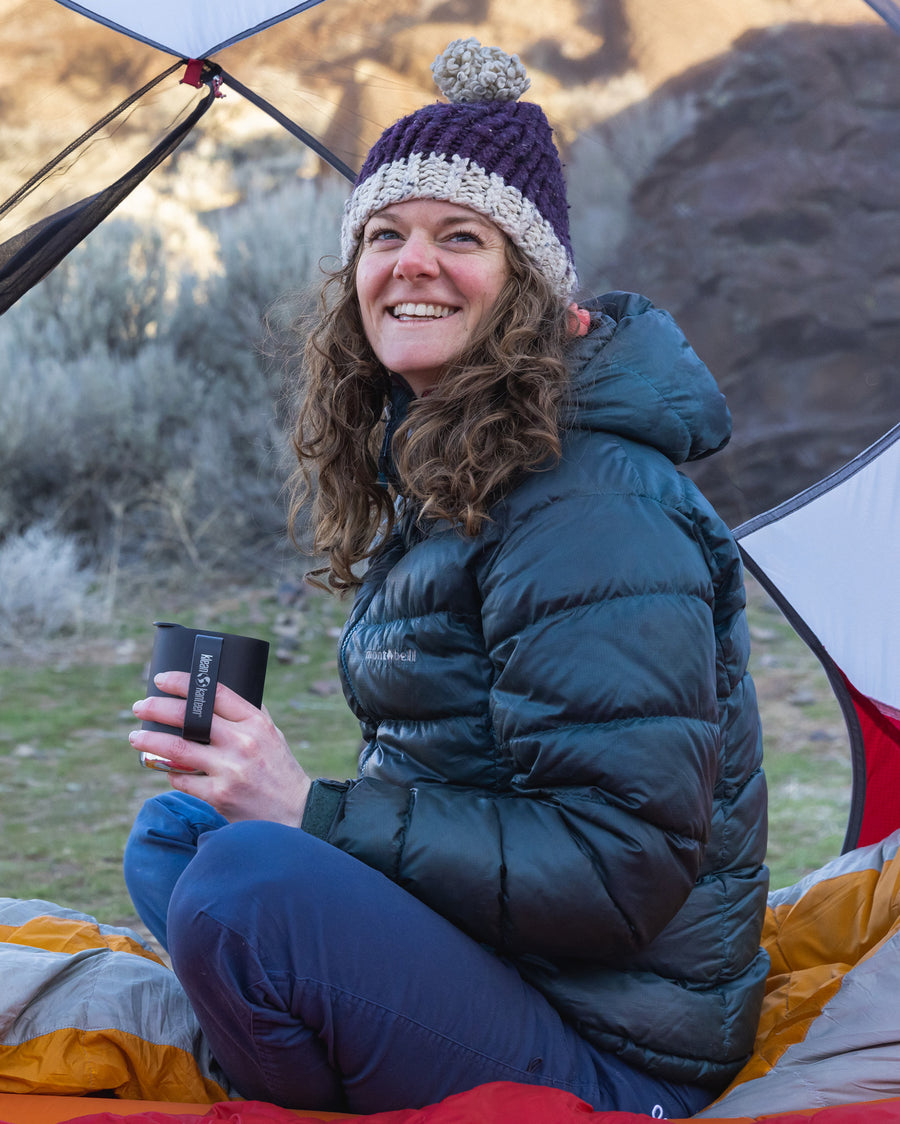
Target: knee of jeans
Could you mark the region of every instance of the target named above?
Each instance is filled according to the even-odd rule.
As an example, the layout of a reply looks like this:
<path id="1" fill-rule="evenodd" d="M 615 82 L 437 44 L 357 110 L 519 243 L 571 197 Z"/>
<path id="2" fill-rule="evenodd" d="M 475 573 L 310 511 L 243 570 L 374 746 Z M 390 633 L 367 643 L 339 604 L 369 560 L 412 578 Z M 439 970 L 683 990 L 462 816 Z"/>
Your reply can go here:
<path id="1" fill-rule="evenodd" d="M 154 796 L 146 800 L 137 814 L 130 835 L 136 839 L 163 836 L 168 837 L 173 834 L 182 835 L 181 825 L 195 824 L 211 818 L 221 819 L 215 811 L 205 802 L 183 793 L 172 791 Z"/>
<path id="2" fill-rule="evenodd" d="M 200 836 L 197 852 L 178 880 L 169 903 L 168 914 L 169 943 L 174 956 L 176 944 L 182 961 L 189 954 L 195 939 L 202 947 L 206 940 L 200 918 L 206 917 L 236 928 L 254 920 L 262 905 L 276 910 L 283 895 L 279 890 L 279 883 L 289 877 L 283 837 L 285 832 L 294 832 L 289 838 L 295 847 L 303 842 L 303 833 L 267 821 L 241 821 Z"/>
<path id="3" fill-rule="evenodd" d="M 335 879 L 328 860 L 339 854 L 329 845 L 299 829 L 268 821 L 239 821 L 199 836 L 196 854 L 179 880 L 171 908 L 187 909 L 186 918 L 191 917 L 191 910 L 213 908 L 214 898 L 219 897 L 218 906 L 230 913 L 236 902 L 252 902 L 255 910 L 265 903 L 276 913 L 283 899 L 289 896 L 294 902 L 315 899 Z"/>
<path id="4" fill-rule="evenodd" d="M 246 897 L 258 897 L 263 886 L 280 881 L 286 874 L 289 857 L 283 836 L 288 831 L 293 850 L 303 842 L 303 833 L 269 821 L 240 821 L 203 834 L 198 839 L 197 853 L 178 881 L 178 901 L 188 898 L 202 900 L 211 907 L 217 894 L 225 901 L 234 902 Z"/>
<path id="5" fill-rule="evenodd" d="M 131 827 L 125 847 L 125 859 L 126 865 L 134 851 L 142 847 L 151 837 L 155 835 L 157 826 L 166 815 L 165 805 L 166 797 L 171 794 L 165 794 L 152 797 L 146 800 L 138 812 Z"/>
<path id="6" fill-rule="evenodd" d="M 198 838 L 205 833 L 227 825 L 226 819 L 207 802 L 199 798 L 175 791 L 156 796 L 146 801 L 136 818 L 132 834 L 136 839 L 143 838 L 151 842 L 160 841 L 171 843 L 195 845 Z"/>

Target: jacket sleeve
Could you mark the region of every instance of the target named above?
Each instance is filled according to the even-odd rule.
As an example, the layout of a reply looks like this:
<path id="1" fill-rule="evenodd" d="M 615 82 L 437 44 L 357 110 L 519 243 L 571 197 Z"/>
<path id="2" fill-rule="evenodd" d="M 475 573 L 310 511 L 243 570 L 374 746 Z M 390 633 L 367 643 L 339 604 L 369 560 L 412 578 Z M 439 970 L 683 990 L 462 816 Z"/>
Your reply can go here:
<path id="1" fill-rule="evenodd" d="M 647 945 L 679 910 L 697 878 L 709 829 L 719 741 L 713 583 L 708 559 L 691 519 L 675 508 L 637 493 L 589 495 L 575 490 L 538 504 L 510 527 L 481 575 L 482 625 L 493 674 L 489 714 L 504 783 L 478 790 L 444 783 L 419 783 L 409 789 L 366 777 L 346 785 L 316 783 L 304 826 L 390 876 L 466 932 L 507 954 L 619 960 Z"/>

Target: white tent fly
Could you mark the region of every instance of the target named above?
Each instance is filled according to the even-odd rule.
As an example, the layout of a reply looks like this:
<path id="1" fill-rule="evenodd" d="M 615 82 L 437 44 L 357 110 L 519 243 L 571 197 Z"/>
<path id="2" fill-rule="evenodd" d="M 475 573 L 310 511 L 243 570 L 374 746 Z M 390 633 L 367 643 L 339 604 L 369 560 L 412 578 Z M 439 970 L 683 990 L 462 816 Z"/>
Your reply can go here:
<path id="1" fill-rule="evenodd" d="M 843 711 L 850 736 L 853 784 L 845 850 L 881 839 L 900 822 L 900 519 L 900 424 L 848 464 L 790 500 L 742 525 L 735 532 L 748 566 L 822 662 Z"/>
<path id="2" fill-rule="evenodd" d="M 60 0 L 61 5 L 176 58 L 175 62 L 105 116 L 38 171 L 0 206 L 0 217 L 55 171 L 61 160 L 91 139 L 96 133 L 160 82 L 182 70 L 181 82 L 208 90 L 200 103 L 143 158 L 110 186 L 40 221 L 0 245 L 0 315 L 46 275 L 128 196 L 143 179 L 175 150 L 222 93 L 223 84 L 264 111 L 350 181 L 356 173 L 304 128 L 228 73 L 212 57 L 214 53 L 250 37 L 268 27 L 298 15 L 323 0 L 306 0 L 299 4 L 276 3 L 272 0 L 153 0 L 108 0 L 88 5 Z"/>
<path id="3" fill-rule="evenodd" d="M 316 5 L 323 0 L 306 0 L 298 4 L 277 3 L 272 0 L 156 0 L 149 4 L 144 0 L 105 0 L 99 3 L 80 4 L 69 0 L 58 0 L 61 4 L 128 36 L 184 59 L 207 59 L 215 53 Z"/>

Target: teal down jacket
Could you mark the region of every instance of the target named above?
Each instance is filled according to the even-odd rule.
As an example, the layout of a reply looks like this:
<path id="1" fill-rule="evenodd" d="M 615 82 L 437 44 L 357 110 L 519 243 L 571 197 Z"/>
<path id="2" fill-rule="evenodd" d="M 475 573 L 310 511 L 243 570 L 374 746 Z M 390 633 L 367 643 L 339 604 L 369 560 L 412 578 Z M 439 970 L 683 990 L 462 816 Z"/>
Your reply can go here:
<path id="1" fill-rule="evenodd" d="M 751 1052 L 768 964 L 759 944 L 766 894 L 766 797 L 758 709 L 747 665 L 749 645 L 741 562 L 730 532 L 692 483 L 673 466 L 719 449 L 730 435 L 730 416 L 714 381 L 668 314 L 634 294 L 610 293 L 590 303 L 595 326 L 571 347 L 572 406 L 559 463 L 529 474 L 492 512 L 492 521 L 473 539 L 442 523 L 420 528 L 406 520 L 371 564 L 339 645 L 345 695 L 361 723 L 365 744 L 354 782 L 315 781 L 302 826 L 381 871 L 476 939 L 510 960 L 590 1042 L 659 1077 L 723 1088 Z"/>

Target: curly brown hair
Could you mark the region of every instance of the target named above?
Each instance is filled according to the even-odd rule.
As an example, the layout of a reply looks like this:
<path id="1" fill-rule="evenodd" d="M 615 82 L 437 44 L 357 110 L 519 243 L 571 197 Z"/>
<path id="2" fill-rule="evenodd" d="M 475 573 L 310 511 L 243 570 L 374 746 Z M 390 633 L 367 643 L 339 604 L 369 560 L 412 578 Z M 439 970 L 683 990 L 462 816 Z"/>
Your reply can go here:
<path id="1" fill-rule="evenodd" d="M 427 396 L 415 399 L 392 440 L 391 453 L 404 498 L 415 505 L 420 520 L 445 519 L 468 535 L 476 535 L 495 504 L 523 473 L 560 456 L 560 410 L 568 386 L 564 352 L 569 336 L 566 305 L 518 247 L 507 239 L 504 243 L 510 272 L 499 296 L 466 349 Z M 318 320 L 307 339 L 299 389 L 301 400 L 293 441 L 299 464 L 293 479 L 290 524 L 293 533 L 308 502 L 312 499 L 313 550 L 327 556 L 329 565 L 308 575 L 315 583 L 343 591 L 360 584 L 353 567 L 375 553 L 395 525 L 398 493 L 378 480 L 378 452 L 384 436 L 391 376 L 374 354 L 364 332 L 355 286 L 358 251 L 351 263 L 331 275 L 321 291 Z"/>

